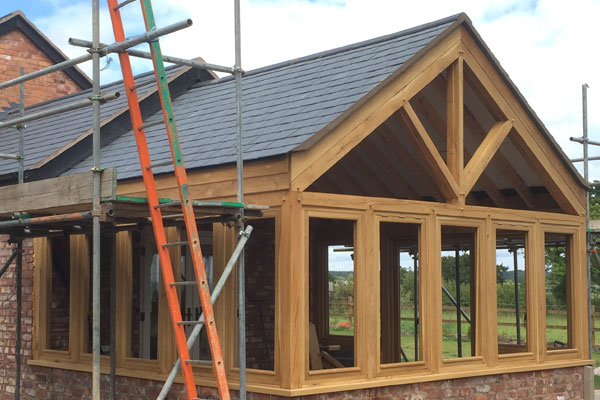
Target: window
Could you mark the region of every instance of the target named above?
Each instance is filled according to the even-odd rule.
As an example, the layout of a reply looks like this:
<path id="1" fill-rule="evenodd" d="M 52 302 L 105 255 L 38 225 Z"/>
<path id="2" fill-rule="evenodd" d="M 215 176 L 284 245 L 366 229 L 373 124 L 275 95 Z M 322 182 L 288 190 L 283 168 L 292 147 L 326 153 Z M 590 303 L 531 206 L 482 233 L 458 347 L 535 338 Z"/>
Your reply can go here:
<path id="1" fill-rule="evenodd" d="M 131 318 L 130 357 L 157 360 L 158 346 L 158 316 L 160 285 L 160 265 L 152 230 L 147 228 L 141 231 L 132 233 L 133 262 L 132 275 L 132 309 Z"/>
<path id="2" fill-rule="evenodd" d="M 355 363 L 355 351 L 354 330 L 356 313 L 354 305 L 355 293 L 354 279 L 355 275 L 355 250 L 354 246 L 355 230 L 355 221 L 349 220 L 318 218 L 309 218 L 309 320 L 310 369 L 353 367 Z"/>
<path id="3" fill-rule="evenodd" d="M 546 341 L 548 350 L 557 350 L 573 347 L 570 282 L 572 255 L 572 234 L 545 232 L 545 272 L 546 322 Z"/>
<path id="4" fill-rule="evenodd" d="M 442 287 L 442 325 L 443 347 L 443 358 L 448 359 L 476 356 L 476 325 L 475 321 L 476 311 L 476 240 L 477 228 L 457 226 L 442 226 L 441 231 L 442 246 L 441 259 Z"/>
<path id="5" fill-rule="evenodd" d="M 526 275 L 527 261 L 526 254 L 527 232 L 522 231 L 497 229 L 496 234 L 496 259 L 497 293 L 498 346 L 498 354 L 516 353 L 528 351 L 527 318 L 527 294 Z"/>
<path id="6" fill-rule="evenodd" d="M 49 332 L 47 349 L 56 350 L 69 350 L 70 310 L 70 283 L 71 279 L 70 266 L 70 236 L 61 236 L 48 239 L 50 244 L 51 266 L 48 278 L 51 283 L 51 290 L 49 294 L 48 317 Z"/>
<path id="7" fill-rule="evenodd" d="M 181 305 L 181 313 L 183 320 L 198 320 L 202 314 L 202 310 L 197 285 L 183 286 L 179 289 L 179 297 Z M 199 224 L 198 229 L 205 268 L 211 293 L 214 287 L 215 281 L 213 263 L 213 239 L 212 224 Z M 203 328 L 198 339 L 194 344 L 190 350 L 190 359 L 210 361 L 211 357 L 210 349 L 207 338 L 206 329 Z M 196 278 L 190 253 L 189 245 L 180 247 L 181 257 L 181 281 L 196 281 Z M 193 325 L 185 326 L 186 337 L 189 337 L 195 326 Z M 182 229 L 180 235 L 182 241 L 187 241 L 187 236 L 186 231 Z"/>
<path id="8" fill-rule="evenodd" d="M 100 305 L 101 309 L 100 318 L 100 353 L 106 355 L 110 354 L 110 329 L 111 285 L 112 275 L 111 275 L 114 244 L 114 237 L 110 235 L 102 235 L 101 240 L 100 275 Z M 89 254 L 89 274 L 88 299 L 86 325 L 85 327 L 87 331 L 85 353 L 92 353 L 93 338 L 92 333 L 93 297 L 92 292 L 93 288 L 92 259 L 92 253 L 90 250 Z M 90 249 L 92 248 L 92 238 L 90 234 L 86 237 Z"/>
<path id="9" fill-rule="evenodd" d="M 418 361 L 422 360 L 422 347 L 420 343 L 420 334 L 419 319 L 420 315 L 419 292 L 420 287 L 419 272 L 419 225 L 408 223 L 380 222 L 380 281 L 381 333 L 381 363 L 386 364 Z"/>

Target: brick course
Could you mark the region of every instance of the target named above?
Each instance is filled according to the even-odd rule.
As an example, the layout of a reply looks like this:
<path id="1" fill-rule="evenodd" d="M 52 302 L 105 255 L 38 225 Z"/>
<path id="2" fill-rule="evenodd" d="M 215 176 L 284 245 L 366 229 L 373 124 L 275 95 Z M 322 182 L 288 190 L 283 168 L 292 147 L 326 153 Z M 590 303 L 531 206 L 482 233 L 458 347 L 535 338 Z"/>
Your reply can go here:
<path id="1" fill-rule="evenodd" d="M 54 64 L 29 38 L 18 29 L 12 31 L 0 36 L 0 75 L 3 81 L 19 77 L 19 68 L 23 65 L 26 74 Z M 59 71 L 25 83 L 25 102 L 26 106 L 46 101 L 80 91 L 82 89 L 62 71 Z M 9 101 L 19 103 L 19 85 L 0 91 L 0 108 L 9 105 Z"/>

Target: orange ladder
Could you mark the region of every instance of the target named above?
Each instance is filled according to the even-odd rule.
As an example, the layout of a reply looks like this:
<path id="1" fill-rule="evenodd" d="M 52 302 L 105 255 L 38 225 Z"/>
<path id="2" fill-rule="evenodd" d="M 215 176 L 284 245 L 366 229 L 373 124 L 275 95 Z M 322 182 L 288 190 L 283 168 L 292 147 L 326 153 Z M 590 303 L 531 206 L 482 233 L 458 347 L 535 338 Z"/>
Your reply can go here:
<path id="1" fill-rule="evenodd" d="M 155 39 L 149 43 L 153 62 L 158 91 L 163 113 L 164 121 L 169 142 L 180 201 L 160 204 L 152 168 L 164 163 L 152 165 L 144 130 L 156 123 L 143 124 L 141 112 L 128 52 L 120 52 L 119 56 L 128 103 L 143 176 L 162 274 L 178 352 L 181 363 L 188 399 L 197 399 L 197 391 L 191 365 L 200 361 L 190 359 L 184 326 L 201 323 L 197 321 L 186 321 L 182 319 L 177 291 L 177 285 L 188 284 L 197 285 L 204 317 L 218 391 L 220 399 L 230 399 L 222 352 L 216 327 L 208 282 L 201 250 L 192 201 L 189 194 L 187 174 L 185 169 L 166 75 L 159 40 Z M 196 282 L 175 282 L 174 275 L 168 249 L 174 246 L 189 246 L 196 278 Z M 161 210 L 165 206 L 181 206 L 187 234 L 187 242 L 177 242 L 167 243 Z M 126 0 L 119 4 L 117 0 L 107 0 L 116 42 L 126 40 L 119 8 L 136 0 Z M 140 0 L 147 32 L 156 29 L 154 17 L 150 0 Z"/>

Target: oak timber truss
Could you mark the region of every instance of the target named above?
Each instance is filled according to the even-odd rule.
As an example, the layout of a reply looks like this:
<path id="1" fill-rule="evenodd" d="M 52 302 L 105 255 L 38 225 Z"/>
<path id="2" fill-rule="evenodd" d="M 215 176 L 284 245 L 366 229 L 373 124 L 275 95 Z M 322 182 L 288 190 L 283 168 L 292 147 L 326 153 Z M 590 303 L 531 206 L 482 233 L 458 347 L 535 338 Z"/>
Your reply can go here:
<path id="1" fill-rule="evenodd" d="M 379 197 L 391 197 L 451 203 L 561 212 L 584 216 L 586 206 L 580 202 L 578 189 L 569 184 L 569 173 L 554 150 L 532 120 L 488 57 L 465 28 L 461 27 L 452 32 L 382 85 L 374 95 L 343 121 L 305 151 L 294 153 L 292 160 L 292 189 L 353 194 L 375 193 Z"/>

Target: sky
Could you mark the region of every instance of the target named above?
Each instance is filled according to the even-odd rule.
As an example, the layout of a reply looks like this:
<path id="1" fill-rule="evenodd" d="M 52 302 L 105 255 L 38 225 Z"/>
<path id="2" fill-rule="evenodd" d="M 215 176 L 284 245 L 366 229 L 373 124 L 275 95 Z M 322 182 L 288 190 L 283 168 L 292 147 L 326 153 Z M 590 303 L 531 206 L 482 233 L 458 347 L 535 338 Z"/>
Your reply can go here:
<path id="1" fill-rule="evenodd" d="M 569 137 L 582 135 L 582 84 L 588 83 L 589 136 L 593 140 L 600 141 L 600 57 L 596 43 L 600 37 L 600 0 L 456 0 L 452 1 L 352 0 L 241 0 L 242 36 L 242 67 L 248 70 L 384 35 L 465 11 L 483 39 L 568 156 L 572 158 L 582 156 L 582 145 L 569 142 Z M 158 27 L 190 18 L 195 22 L 192 27 L 161 39 L 163 53 L 186 58 L 202 57 L 208 62 L 231 66 L 234 62 L 233 19 L 233 0 L 206 1 L 202 0 L 152 0 Z M 3 0 L 0 4 L 0 16 L 19 8 L 70 58 L 82 54 L 82 49 L 68 45 L 68 37 L 91 39 L 91 0 Z M 122 8 L 126 35 L 133 36 L 144 31 L 139 4 L 134 3 Z M 112 43 L 113 39 L 106 2 L 101 0 L 101 42 Z M 101 76 L 104 84 L 121 78 L 117 59 L 113 54 L 112 60 Z M 590 180 L 600 180 L 600 161 L 590 163 Z M 134 60 L 135 73 L 150 69 L 148 61 Z M 82 64 L 82 70 L 91 75 L 91 64 Z M 600 155 L 600 148 L 592 147 L 589 155 Z"/>

